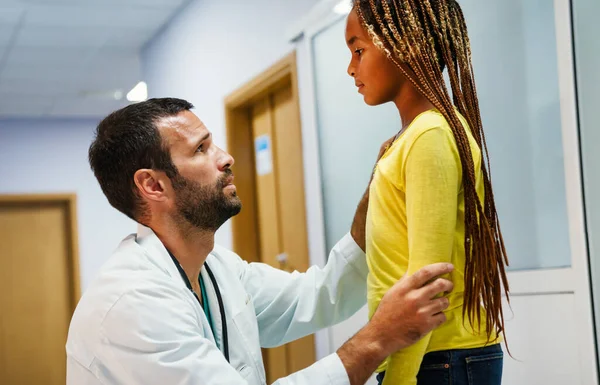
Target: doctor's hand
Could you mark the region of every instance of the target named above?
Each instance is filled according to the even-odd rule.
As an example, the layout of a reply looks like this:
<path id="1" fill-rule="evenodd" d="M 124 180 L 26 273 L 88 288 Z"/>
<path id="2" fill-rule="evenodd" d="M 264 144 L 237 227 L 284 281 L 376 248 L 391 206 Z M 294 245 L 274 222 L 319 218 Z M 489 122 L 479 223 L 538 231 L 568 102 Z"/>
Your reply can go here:
<path id="1" fill-rule="evenodd" d="M 373 172 L 366 190 L 361 199 L 357 207 L 350 232 L 352 237 L 362 250 L 365 251 L 366 243 L 366 236 L 365 232 L 366 226 L 366 216 L 368 208 L 369 192 L 370 184 L 374 174 Z M 393 142 L 396 137 L 395 136 L 385 141 L 381 146 L 375 163 L 374 170 L 376 165 L 387 149 Z"/>
<path id="2" fill-rule="evenodd" d="M 446 318 L 443 312 L 450 305 L 447 298 L 438 296 L 452 291 L 453 285 L 449 280 L 437 278 L 452 271 L 454 266 L 446 263 L 440 263 L 427 266 L 410 276 L 405 276 L 399 281 L 386 293 L 369 323 L 344 345 L 337 352 L 347 371 L 352 385 L 363 385 L 370 376 L 386 357 L 415 343 L 431 331 L 445 322 Z"/>
<path id="3" fill-rule="evenodd" d="M 449 264 L 441 263 L 424 267 L 411 276 L 406 275 L 391 288 L 385 295 L 371 320 L 372 327 L 380 333 L 383 344 L 382 349 L 389 355 L 409 346 L 417 342 L 423 337 L 446 321 L 446 317 L 443 312 L 450 305 L 447 297 L 439 297 L 440 294 L 446 294 L 452 290 L 453 286 L 452 282 L 442 278 L 434 279 L 449 272 L 454 268 Z"/>
<path id="4" fill-rule="evenodd" d="M 394 136 L 386 140 L 380 147 L 379 153 L 373 170 L 374 171 L 376 166 L 379 161 L 383 155 L 384 155 L 387 150 L 393 143 L 397 136 L 398 135 L 394 135 Z M 372 172 L 372 176 L 374 175 L 374 172 Z M 371 178 L 372 181 L 372 177 L 371 176 Z"/>

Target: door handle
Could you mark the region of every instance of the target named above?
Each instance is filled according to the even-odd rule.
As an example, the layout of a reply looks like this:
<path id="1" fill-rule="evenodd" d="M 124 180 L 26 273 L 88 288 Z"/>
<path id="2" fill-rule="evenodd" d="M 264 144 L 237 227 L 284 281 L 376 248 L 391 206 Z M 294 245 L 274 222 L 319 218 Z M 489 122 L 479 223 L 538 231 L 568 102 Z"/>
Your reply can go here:
<path id="1" fill-rule="evenodd" d="M 289 260 L 288 258 L 288 254 L 284 252 L 277 255 L 275 258 L 279 264 L 279 268 L 282 270 L 286 271 L 291 272 L 293 271 L 292 267 L 288 264 Z"/>

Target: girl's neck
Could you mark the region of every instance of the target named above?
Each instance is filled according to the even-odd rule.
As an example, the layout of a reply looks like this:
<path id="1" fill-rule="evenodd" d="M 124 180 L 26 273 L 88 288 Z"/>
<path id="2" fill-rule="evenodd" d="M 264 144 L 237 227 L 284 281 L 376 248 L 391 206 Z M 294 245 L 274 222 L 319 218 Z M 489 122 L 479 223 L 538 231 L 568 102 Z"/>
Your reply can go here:
<path id="1" fill-rule="evenodd" d="M 434 109 L 434 105 L 426 98 L 422 95 L 407 81 L 404 84 L 399 91 L 397 95 L 393 100 L 399 112 L 402 126 L 402 130 L 406 129 L 413 121 L 416 117 L 424 112 Z"/>

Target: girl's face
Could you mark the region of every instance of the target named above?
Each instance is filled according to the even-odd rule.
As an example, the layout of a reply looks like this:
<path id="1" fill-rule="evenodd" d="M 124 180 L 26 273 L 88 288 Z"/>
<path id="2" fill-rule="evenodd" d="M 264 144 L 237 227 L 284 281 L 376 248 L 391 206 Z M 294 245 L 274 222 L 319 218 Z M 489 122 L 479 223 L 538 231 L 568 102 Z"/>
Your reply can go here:
<path id="1" fill-rule="evenodd" d="M 388 59 L 383 51 L 374 45 L 368 33 L 363 28 L 355 9 L 353 9 L 348 17 L 345 35 L 348 48 L 350 49 L 352 56 L 348 69 L 348 74 L 353 77 L 359 93 L 363 95 L 365 102 L 369 105 L 377 105 L 393 101 L 397 96 L 403 83 L 405 82 L 405 78 L 400 70 L 392 61 Z"/>

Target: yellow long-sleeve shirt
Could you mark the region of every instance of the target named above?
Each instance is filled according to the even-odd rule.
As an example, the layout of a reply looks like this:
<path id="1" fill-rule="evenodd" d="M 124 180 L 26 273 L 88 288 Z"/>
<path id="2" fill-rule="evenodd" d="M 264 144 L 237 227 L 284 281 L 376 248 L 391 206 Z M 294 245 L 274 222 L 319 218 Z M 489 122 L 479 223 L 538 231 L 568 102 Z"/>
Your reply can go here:
<path id="1" fill-rule="evenodd" d="M 482 330 L 472 330 L 468 320 L 463 319 L 464 278 L 465 262 L 464 235 L 464 197 L 462 185 L 462 169 L 456 142 L 449 125 L 443 116 L 434 109 L 419 115 L 385 153 L 378 163 L 370 189 L 369 208 L 367 216 L 367 240 L 366 251 L 369 268 L 368 285 L 369 318 L 373 315 L 383 296 L 404 274 L 412 274 L 424 266 L 438 262 L 452 262 L 456 268 L 449 278 L 454 284 L 454 290 L 449 296 L 450 306 L 447 312 L 447 322 L 413 346 L 391 356 L 377 371 L 386 371 L 384 384 L 397 385 L 414 385 L 424 354 L 434 351 L 482 347 L 488 343 L 485 327 L 485 313 L 482 308 L 481 324 Z M 477 193 L 482 203 L 484 194 L 481 150 L 472 136 L 466 120 L 461 116 L 461 120 L 467 132 L 475 167 Z"/>

